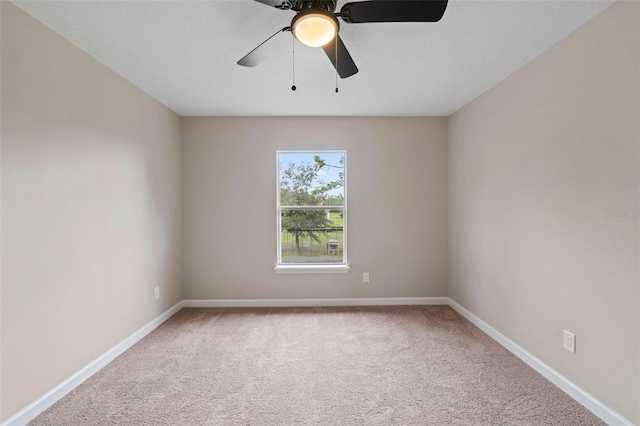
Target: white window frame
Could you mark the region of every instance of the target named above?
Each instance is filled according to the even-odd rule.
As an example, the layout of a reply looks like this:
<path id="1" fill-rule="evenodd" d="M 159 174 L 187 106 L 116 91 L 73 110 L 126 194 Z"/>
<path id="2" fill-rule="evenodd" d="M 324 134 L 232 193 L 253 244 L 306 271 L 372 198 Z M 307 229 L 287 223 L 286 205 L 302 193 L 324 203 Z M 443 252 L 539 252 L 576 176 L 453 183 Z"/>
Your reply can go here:
<path id="1" fill-rule="evenodd" d="M 347 162 L 347 150 L 336 149 L 334 150 L 276 150 L 276 191 L 277 251 L 277 256 L 276 265 L 274 269 L 276 273 L 347 273 L 349 270 L 347 252 L 347 188 L 347 175 L 348 171 Z M 344 203 L 342 207 L 336 206 L 330 206 L 331 210 L 339 210 L 343 212 L 343 262 L 339 264 L 335 263 L 303 264 L 283 264 L 281 258 L 282 254 L 281 247 L 281 211 L 286 210 L 300 209 L 303 210 L 326 210 L 328 206 L 280 206 L 280 155 L 288 153 L 313 154 L 334 153 L 339 153 L 344 155 L 344 171 L 343 169 L 344 182 L 343 191 Z"/>

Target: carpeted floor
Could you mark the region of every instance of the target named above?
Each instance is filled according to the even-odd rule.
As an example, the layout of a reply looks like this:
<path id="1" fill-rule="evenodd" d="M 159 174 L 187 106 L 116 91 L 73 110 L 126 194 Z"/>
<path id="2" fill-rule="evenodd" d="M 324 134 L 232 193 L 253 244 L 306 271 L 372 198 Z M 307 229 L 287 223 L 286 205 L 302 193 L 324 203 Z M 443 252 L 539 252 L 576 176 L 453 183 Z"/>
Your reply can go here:
<path id="1" fill-rule="evenodd" d="M 399 307 L 216 309 L 184 309 L 34 420 L 33 425 L 89 425 L 106 424 L 139 425 L 533 425 L 603 425 L 601 421 L 450 308 L 443 306 L 405 306 Z"/>

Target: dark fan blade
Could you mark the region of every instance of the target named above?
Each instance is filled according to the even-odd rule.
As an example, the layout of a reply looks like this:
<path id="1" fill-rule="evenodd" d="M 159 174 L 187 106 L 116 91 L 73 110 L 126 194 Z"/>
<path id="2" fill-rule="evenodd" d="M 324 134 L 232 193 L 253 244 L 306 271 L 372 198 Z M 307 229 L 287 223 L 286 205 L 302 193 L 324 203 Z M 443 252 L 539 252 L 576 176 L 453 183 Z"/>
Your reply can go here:
<path id="1" fill-rule="evenodd" d="M 286 10 L 291 8 L 291 1 L 289 0 L 254 0 L 254 1 L 273 7 L 280 9 Z"/>
<path id="2" fill-rule="evenodd" d="M 358 69 L 340 37 L 337 34 L 334 40 L 322 47 L 336 69 L 341 78 L 347 78 L 357 73 Z M 336 64 L 336 39 L 338 44 L 337 55 L 337 67 Z"/>
<path id="3" fill-rule="evenodd" d="M 268 43 L 272 38 L 281 33 L 290 30 L 290 27 L 285 27 L 274 34 L 263 42 L 258 46 L 237 62 L 239 65 L 249 67 L 254 67 L 267 57 L 271 51 L 270 45 Z"/>
<path id="4" fill-rule="evenodd" d="M 437 22 L 442 18 L 447 6 L 448 0 L 375 0 L 369 1 L 346 3 L 342 8 L 340 14 L 343 19 L 350 23 L 395 22 Z"/>

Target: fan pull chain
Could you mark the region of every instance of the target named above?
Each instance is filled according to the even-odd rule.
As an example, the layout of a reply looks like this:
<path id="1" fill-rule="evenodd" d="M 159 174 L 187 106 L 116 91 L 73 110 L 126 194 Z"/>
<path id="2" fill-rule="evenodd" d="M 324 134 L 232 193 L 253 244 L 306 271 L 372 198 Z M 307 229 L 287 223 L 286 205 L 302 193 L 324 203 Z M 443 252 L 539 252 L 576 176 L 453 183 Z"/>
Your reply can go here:
<path id="1" fill-rule="evenodd" d="M 294 91 L 296 90 L 295 81 L 295 38 L 292 33 L 292 85 L 291 90 Z"/>
<path id="2" fill-rule="evenodd" d="M 335 67 L 336 71 L 335 76 L 335 91 L 337 94 L 339 90 L 338 87 L 338 36 L 336 33 L 335 40 Z"/>

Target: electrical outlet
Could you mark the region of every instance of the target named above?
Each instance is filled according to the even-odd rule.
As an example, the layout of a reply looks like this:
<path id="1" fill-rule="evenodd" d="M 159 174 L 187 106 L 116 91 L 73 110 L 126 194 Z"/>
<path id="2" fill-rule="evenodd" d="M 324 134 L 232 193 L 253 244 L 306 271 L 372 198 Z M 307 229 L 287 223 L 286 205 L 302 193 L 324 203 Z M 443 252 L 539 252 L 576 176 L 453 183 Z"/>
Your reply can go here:
<path id="1" fill-rule="evenodd" d="M 155 289 L 155 299 L 159 299 L 160 295 L 160 290 L 159 286 L 156 286 Z"/>
<path id="2" fill-rule="evenodd" d="M 564 330 L 563 343 L 563 348 L 575 354 L 576 352 L 576 336 L 572 333 L 568 331 Z"/>
<path id="3" fill-rule="evenodd" d="M 369 274 L 368 272 L 364 272 L 363 275 L 363 282 L 368 283 L 369 281 Z"/>

